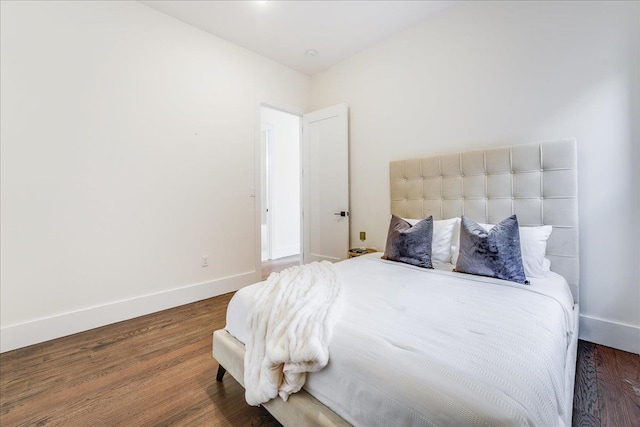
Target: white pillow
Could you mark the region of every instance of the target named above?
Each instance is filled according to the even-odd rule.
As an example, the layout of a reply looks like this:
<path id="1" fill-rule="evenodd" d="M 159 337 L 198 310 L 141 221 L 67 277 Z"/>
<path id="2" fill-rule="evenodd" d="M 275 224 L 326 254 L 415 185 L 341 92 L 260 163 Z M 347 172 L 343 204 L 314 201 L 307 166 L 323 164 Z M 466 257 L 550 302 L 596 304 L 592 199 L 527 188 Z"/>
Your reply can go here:
<path id="1" fill-rule="evenodd" d="M 543 226 L 529 226 L 519 227 L 522 260 L 526 276 L 531 278 L 542 277 L 546 276 L 550 270 L 550 260 L 545 257 L 547 241 L 552 231 L 552 226 L 547 225 Z M 457 261 L 458 251 L 457 247 L 454 247 L 453 259 L 452 263 L 455 265 Z M 478 224 L 488 231 L 495 225 L 492 224 Z"/>
<path id="2" fill-rule="evenodd" d="M 456 230 L 459 228 L 460 218 L 453 218 L 445 220 L 433 220 L 433 228 L 432 249 L 431 258 L 432 262 L 445 263 L 450 263 L 452 256 L 452 243 Z M 410 219 L 402 218 L 413 226 L 418 223 L 422 219 Z"/>
<path id="3" fill-rule="evenodd" d="M 548 225 L 544 226 L 539 226 L 519 227 L 521 246 L 522 259 L 526 277 L 545 277 L 550 271 L 551 261 L 545 257 L 547 241 L 552 231 L 552 226 Z"/>

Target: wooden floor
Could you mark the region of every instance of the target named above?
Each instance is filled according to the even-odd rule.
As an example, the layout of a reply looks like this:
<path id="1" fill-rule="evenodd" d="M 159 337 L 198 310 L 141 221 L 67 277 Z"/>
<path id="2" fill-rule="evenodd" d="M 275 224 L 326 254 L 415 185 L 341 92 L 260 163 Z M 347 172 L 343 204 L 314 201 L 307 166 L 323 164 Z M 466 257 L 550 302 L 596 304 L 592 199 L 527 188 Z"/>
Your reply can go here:
<path id="1" fill-rule="evenodd" d="M 262 263 L 262 279 L 265 280 L 269 276 L 271 272 L 277 272 L 285 269 L 292 266 L 300 264 L 300 255 L 294 255 L 292 256 L 264 261 Z"/>
<path id="2" fill-rule="evenodd" d="M 6 353 L 0 355 L 0 426 L 167 426 L 171 425 L 246 426 L 273 425 L 267 411 L 245 404 L 243 388 L 228 375 L 222 384 L 214 380 L 218 364 L 211 356 L 212 331 L 224 327 L 226 307 L 232 293 L 206 300 Z"/>
<path id="3" fill-rule="evenodd" d="M 638 355 L 583 341 L 579 341 L 575 389 L 573 419 L 573 426 L 587 427 L 592 426 L 640 426 L 640 356 Z"/>
<path id="4" fill-rule="evenodd" d="M 226 307 L 232 293 L 6 353 L 0 354 L 0 422 L 1 426 L 166 426 L 280 426 L 263 408 L 250 407 L 245 403 L 243 388 L 228 374 L 221 383 L 215 381 L 217 363 L 211 356 L 212 331 L 224 327 Z M 574 426 L 640 426 L 640 356 L 580 341 L 574 406 Z"/>

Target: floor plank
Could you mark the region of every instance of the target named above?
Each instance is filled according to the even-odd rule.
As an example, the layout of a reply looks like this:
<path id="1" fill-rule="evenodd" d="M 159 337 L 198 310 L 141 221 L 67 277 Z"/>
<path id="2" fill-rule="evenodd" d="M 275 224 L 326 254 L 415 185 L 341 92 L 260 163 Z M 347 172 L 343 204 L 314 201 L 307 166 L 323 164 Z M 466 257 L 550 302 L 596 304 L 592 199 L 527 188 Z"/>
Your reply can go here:
<path id="1" fill-rule="evenodd" d="M 34 425 L 63 426 L 112 425 L 195 425 L 234 426 L 265 425 L 265 420 L 273 420 L 263 408 L 251 407 L 244 402 L 244 389 L 229 375 L 222 384 L 215 381 L 217 363 L 211 356 L 212 331 L 223 327 L 227 305 L 232 293 L 214 298 L 10 352 L 0 354 L 0 426 Z"/>
<path id="2" fill-rule="evenodd" d="M 573 411 L 573 425 L 584 427 L 600 427 L 600 406 L 598 396 L 598 387 L 596 375 L 595 358 L 595 351 L 596 345 L 588 342 L 579 341 L 578 346 L 578 357 L 576 365 L 576 370 Z"/>
<path id="3" fill-rule="evenodd" d="M 603 346 L 596 346 L 596 374 L 598 381 L 598 394 L 600 405 L 602 426 L 640 426 L 640 356 Z"/>

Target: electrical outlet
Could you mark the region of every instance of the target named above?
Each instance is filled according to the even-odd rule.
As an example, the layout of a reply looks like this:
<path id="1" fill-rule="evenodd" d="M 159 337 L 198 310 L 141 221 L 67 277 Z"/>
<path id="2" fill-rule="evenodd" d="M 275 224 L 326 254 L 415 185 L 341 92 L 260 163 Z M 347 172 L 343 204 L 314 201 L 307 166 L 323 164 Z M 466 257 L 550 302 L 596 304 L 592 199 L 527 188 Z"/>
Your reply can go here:
<path id="1" fill-rule="evenodd" d="M 208 267 L 209 265 L 209 256 L 207 255 L 203 255 L 201 259 L 201 266 L 204 267 Z"/>

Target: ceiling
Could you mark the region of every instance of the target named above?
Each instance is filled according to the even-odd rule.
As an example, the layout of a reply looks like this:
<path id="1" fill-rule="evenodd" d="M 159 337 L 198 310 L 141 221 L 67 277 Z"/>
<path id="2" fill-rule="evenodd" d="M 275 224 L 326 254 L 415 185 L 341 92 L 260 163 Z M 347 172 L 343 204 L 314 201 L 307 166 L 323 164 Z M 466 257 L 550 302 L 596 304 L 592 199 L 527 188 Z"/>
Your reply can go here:
<path id="1" fill-rule="evenodd" d="M 386 38 L 425 19 L 431 15 L 453 4 L 452 1 L 252 1 L 165 1 L 139 1 L 152 8 L 308 75 L 313 75 Z M 314 57 L 305 53 L 311 50 L 318 52 Z"/>

